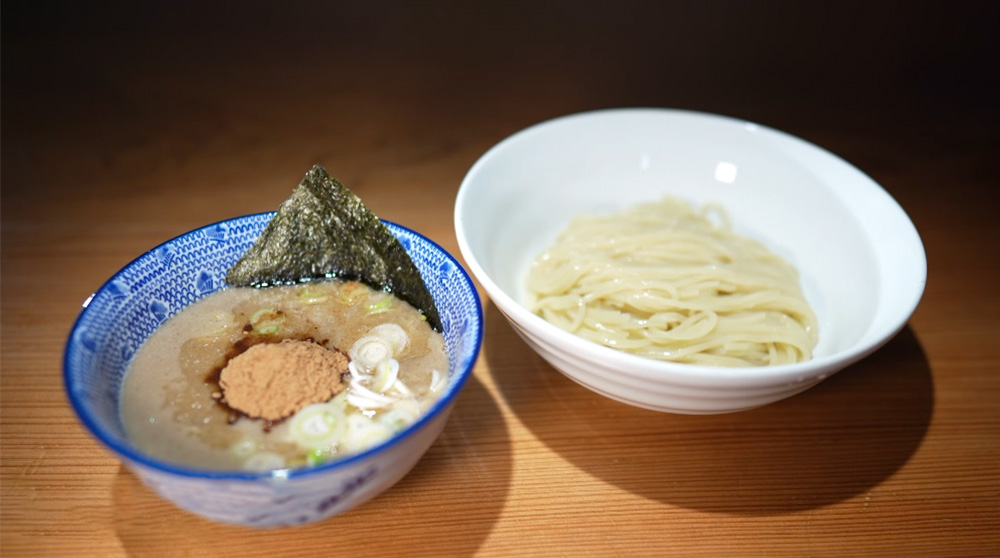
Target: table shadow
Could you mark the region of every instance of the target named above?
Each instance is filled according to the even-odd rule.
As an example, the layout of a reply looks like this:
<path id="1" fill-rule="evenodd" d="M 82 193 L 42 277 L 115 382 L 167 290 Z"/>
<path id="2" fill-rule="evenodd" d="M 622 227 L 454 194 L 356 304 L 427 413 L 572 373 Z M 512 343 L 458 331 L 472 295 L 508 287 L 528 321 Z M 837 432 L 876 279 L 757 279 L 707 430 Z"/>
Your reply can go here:
<path id="1" fill-rule="evenodd" d="M 491 302 L 487 308 L 487 339 L 484 351 L 499 391 L 531 431 L 548 447 L 596 478 L 646 498 L 690 509 L 740 515 L 782 514 L 829 505 L 868 492 L 897 471 L 914 454 L 928 430 L 934 403 L 931 369 L 919 341 L 909 326 L 874 354 L 803 393 L 765 407 L 737 413 L 703 416 L 662 413 L 636 408 L 593 393 L 559 373 L 524 343 Z M 552 420 L 553 408 L 563 420 Z"/>
<path id="2" fill-rule="evenodd" d="M 362 506 L 320 522 L 300 527 L 260 530 L 213 522 L 179 509 L 159 497 L 124 466 L 120 467 L 113 486 L 114 522 L 117 536 L 130 556 L 197 555 L 230 555 L 234 550 L 232 541 L 240 540 L 236 548 L 252 548 L 261 555 L 283 556 L 292 551 L 303 556 L 321 552 L 354 557 L 384 555 L 386 547 L 373 543 L 373 536 L 390 536 L 397 540 L 408 540 L 420 545 L 423 552 L 448 556 L 473 556 L 499 520 L 511 482 L 512 460 L 510 439 L 501 413 L 494 398 L 476 378 L 468 380 L 441 435 L 409 474 L 390 489 Z M 448 506 L 447 514 L 441 514 L 442 506 Z"/>

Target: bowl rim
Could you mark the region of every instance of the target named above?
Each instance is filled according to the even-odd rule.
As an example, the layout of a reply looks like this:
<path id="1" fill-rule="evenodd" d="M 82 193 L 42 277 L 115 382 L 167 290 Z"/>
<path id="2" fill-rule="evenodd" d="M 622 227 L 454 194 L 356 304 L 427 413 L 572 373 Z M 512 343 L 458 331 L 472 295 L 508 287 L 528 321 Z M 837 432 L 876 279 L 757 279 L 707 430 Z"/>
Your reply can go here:
<path id="1" fill-rule="evenodd" d="M 123 272 L 162 247 L 220 225 L 267 215 L 269 221 L 276 214 L 275 210 L 232 217 L 201 226 L 164 241 L 134 258 L 116 271 L 84 301 L 83 306 L 69 331 L 63 350 L 63 382 L 64 390 L 77 417 L 89 432 L 115 455 L 153 470 L 174 476 L 210 480 L 255 481 L 275 479 L 293 479 L 305 478 L 346 469 L 388 451 L 410 439 L 449 409 L 472 373 L 483 344 L 485 324 L 482 302 L 471 277 L 456 258 L 434 241 L 412 229 L 384 219 L 379 220 L 391 230 L 395 228 L 413 235 L 445 256 L 455 267 L 471 292 L 477 317 L 476 342 L 465 366 L 454 372 L 458 375 L 449 382 L 448 390 L 415 422 L 387 440 L 364 451 L 312 467 L 292 467 L 258 472 L 203 469 L 173 463 L 156 458 L 138 450 L 124 438 L 119 442 L 116 436 L 110 436 L 99 426 L 96 418 L 86 410 L 72 388 L 71 381 L 70 347 L 81 322 L 90 310 L 90 303 Z M 196 300 L 229 286 L 224 286 L 199 296 Z"/>
<path id="2" fill-rule="evenodd" d="M 927 267 L 926 252 L 915 225 L 897 200 L 875 180 L 843 158 L 809 141 L 769 126 L 729 116 L 685 109 L 649 107 L 622 107 L 593 110 L 562 115 L 530 125 L 500 140 L 477 159 L 464 176 L 456 196 L 454 223 L 459 249 L 470 270 L 496 305 L 509 319 L 524 326 L 532 337 L 540 337 L 554 344 L 560 351 L 573 352 L 585 360 L 602 362 L 607 367 L 616 366 L 622 374 L 650 377 L 663 381 L 668 379 L 690 386 L 705 386 L 742 380 L 755 384 L 763 382 L 785 383 L 854 363 L 875 351 L 902 330 L 918 306 L 926 287 Z M 480 264 L 465 233 L 465 218 L 463 214 L 472 185 L 487 166 L 513 145 L 551 128 L 581 120 L 643 115 L 691 118 L 693 122 L 703 123 L 714 122 L 750 129 L 755 133 L 769 135 L 842 170 L 853 172 L 865 189 L 880 195 L 896 215 L 909 240 L 915 274 L 912 279 L 916 286 L 910 299 L 899 306 L 903 309 L 895 315 L 885 318 L 874 335 L 871 328 L 879 324 L 877 311 L 862 337 L 849 347 L 802 362 L 778 365 L 728 368 L 657 360 L 628 353 L 585 340 L 552 324 L 530 311 L 499 286 Z"/>

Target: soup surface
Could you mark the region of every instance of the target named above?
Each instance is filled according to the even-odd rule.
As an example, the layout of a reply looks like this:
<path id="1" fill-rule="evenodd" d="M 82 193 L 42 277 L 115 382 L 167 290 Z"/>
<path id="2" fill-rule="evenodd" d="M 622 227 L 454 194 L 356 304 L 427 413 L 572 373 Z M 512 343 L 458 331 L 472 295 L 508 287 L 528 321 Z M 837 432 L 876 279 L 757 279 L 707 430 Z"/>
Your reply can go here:
<path id="1" fill-rule="evenodd" d="M 228 470 L 263 470 L 314 465 L 355 453 L 379 443 L 418 419 L 443 392 L 448 376 L 448 361 L 442 336 L 428 325 L 423 315 L 406 302 L 357 282 L 326 281 L 263 289 L 231 288 L 212 293 L 167 320 L 138 350 L 125 377 L 122 396 L 122 419 L 129 437 L 141 450 L 166 461 L 201 468 Z M 289 374 L 333 373 L 340 377 L 339 390 L 331 399 L 329 390 L 319 400 L 305 401 L 289 416 L 265 418 L 252 416 L 247 403 L 236 404 L 235 362 L 242 358 L 244 365 L 260 366 L 266 355 L 260 345 L 295 346 L 333 355 L 351 366 L 343 371 L 293 369 L 241 399 L 270 397 L 287 386 Z M 253 379 L 256 370 L 243 374 Z"/>

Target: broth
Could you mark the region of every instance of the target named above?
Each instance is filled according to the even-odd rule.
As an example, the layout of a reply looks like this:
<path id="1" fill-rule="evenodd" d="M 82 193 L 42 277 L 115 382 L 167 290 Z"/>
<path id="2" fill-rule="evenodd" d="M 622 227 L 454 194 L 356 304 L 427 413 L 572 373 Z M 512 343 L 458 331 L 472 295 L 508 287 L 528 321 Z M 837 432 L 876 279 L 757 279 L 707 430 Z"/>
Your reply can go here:
<path id="1" fill-rule="evenodd" d="M 377 444 L 413 422 L 437 400 L 448 380 L 448 360 L 442 336 L 430 327 L 421 313 L 404 301 L 360 283 L 334 280 L 263 289 L 229 288 L 205 296 L 162 324 L 137 352 L 125 376 L 122 395 L 122 419 L 128 436 L 139 449 L 157 458 L 182 465 L 221 470 L 259 470 L 306 466 L 356 453 Z M 308 341 L 346 354 L 356 342 L 382 324 L 397 324 L 409 339 L 406 348 L 391 356 L 398 362 L 398 374 L 385 379 L 379 371 L 353 369 L 343 377 L 347 387 L 331 401 L 343 436 L 320 447 L 305 447 L 295 436 L 296 415 L 276 421 L 251 418 L 227 405 L 220 391 L 219 375 L 231 359 L 258 344 L 289 340 Z"/>

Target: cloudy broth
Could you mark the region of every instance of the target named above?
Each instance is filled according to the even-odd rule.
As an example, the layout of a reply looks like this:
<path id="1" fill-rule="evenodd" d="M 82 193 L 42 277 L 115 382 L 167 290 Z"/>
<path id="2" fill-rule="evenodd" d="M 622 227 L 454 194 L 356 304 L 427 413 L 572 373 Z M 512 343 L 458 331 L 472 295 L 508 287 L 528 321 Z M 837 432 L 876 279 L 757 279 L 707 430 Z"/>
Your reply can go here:
<path id="1" fill-rule="evenodd" d="M 206 296 L 162 324 L 138 350 L 125 377 L 122 395 L 122 419 L 128 436 L 140 450 L 161 460 L 199 468 L 231 470 L 306 466 L 343 457 L 375 445 L 415 420 L 440 396 L 448 375 L 448 361 L 442 336 L 430 327 L 420 312 L 401 300 L 357 282 L 325 281 L 264 289 L 228 288 Z M 350 374 L 354 381 L 332 401 L 344 413 L 337 420 L 343 422 L 341 439 L 317 449 L 303 447 L 292 435 L 294 417 L 276 421 L 248 418 L 219 401 L 219 373 L 230 360 L 257 343 L 275 343 L 288 339 L 313 342 L 331 350 L 347 353 L 351 346 L 381 324 L 398 324 L 409 338 L 406 348 L 394 356 L 398 364 L 398 377 L 392 375 L 391 388 L 363 400 L 374 403 L 355 406 L 366 388 L 357 384 L 364 374 Z"/>

